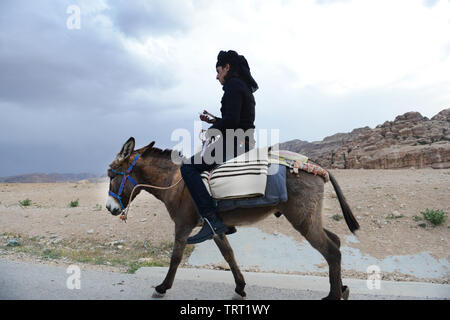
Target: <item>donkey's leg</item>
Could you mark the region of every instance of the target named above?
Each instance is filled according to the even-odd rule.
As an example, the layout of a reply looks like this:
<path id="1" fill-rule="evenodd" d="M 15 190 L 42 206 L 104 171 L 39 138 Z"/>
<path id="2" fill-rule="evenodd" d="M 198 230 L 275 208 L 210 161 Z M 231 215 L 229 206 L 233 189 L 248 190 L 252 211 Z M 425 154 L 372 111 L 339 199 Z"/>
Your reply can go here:
<path id="1" fill-rule="evenodd" d="M 330 292 L 326 299 L 339 299 L 343 296 L 343 292 L 341 276 L 341 253 L 339 249 L 340 241 L 338 237 L 329 231 L 324 229 L 322 225 L 322 210 L 324 186 L 323 181 L 319 177 L 308 174 L 304 172 L 299 172 L 301 180 L 291 175 L 287 175 L 287 187 L 289 200 L 280 207 L 282 212 L 295 229 L 299 231 L 308 241 L 313 247 L 319 251 L 326 260 L 329 266 Z"/>
<path id="2" fill-rule="evenodd" d="M 342 291 L 346 289 L 342 287 L 341 274 L 341 254 L 337 242 L 340 242 L 338 237 L 322 227 L 321 222 L 321 217 L 314 214 L 308 217 L 303 221 L 299 223 L 297 219 L 298 215 L 293 215 L 286 213 L 285 215 L 295 229 L 301 233 L 315 249 L 319 251 L 326 260 L 329 266 L 330 292 L 328 296 L 323 299 L 340 299 L 342 296 Z M 328 232 L 331 236 L 331 240 L 328 234 Z"/>
<path id="3" fill-rule="evenodd" d="M 220 250 L 223 256 L 229 265 L 234 277 L 236 285 L 235 291 L 237 295 L 233 295 L 233 299 L 238 300 L 244 299 L 246 296 L 244 289 L 246 284 L 243 276 L 236 262 L 233 251 L 228 241 L 227 237 L 223 234 L 217 236 L 215 235 L 214 240 L 216 244 Z"/>
<path id="4" fill-rule="evenodd" d="M 324 228 L 324 230 L 328 237 L 334 242 L 338 249 L 340 249 L 340 244 L 341 246 L 340 240 L 338 236 L 332 232 Z M 348 287 L 349 286 L 342 285 L 341 292 L 342 290 L 342 296 L 344 300 L 347 300 L 349 296 L 350 291 Z"/>
<path id="5" fill-rule="evenodd" d="M 328 237 L 335 243 L 338 248 L 340 248 L 340 240 L 338 236 L 332 232 L 324 228 L 323 228 Z"/>
<path id="6" fill-rule="evenodd" d="M 171 288 L 174 280 L 177 269 L 182 259 L 183 253 L 186 246 L 186 241 L 193 228 L 189 226 L 175 226 L 175 240 L 171 258 L 168 272 L 164 280 L 160 285 L 156 286 L 153 295 L 154 298 L 159 298 L 165 296 L 166 290 Z"/>
<path id="7" fill-rule="evenodd" d="M 324 229 L 320 230 L 312 230 L 311 229 L 304 235 L 311 245 L 321 253 L 326 260 L 329 266 L 330 294 L 323 299 L 342 299 L 342 291 L 343 289 L 341 277 L 341 253 L 338 247 L 335 242 L 328 237 Z M 313 227 L 312 229 L 319 229 Z"/>

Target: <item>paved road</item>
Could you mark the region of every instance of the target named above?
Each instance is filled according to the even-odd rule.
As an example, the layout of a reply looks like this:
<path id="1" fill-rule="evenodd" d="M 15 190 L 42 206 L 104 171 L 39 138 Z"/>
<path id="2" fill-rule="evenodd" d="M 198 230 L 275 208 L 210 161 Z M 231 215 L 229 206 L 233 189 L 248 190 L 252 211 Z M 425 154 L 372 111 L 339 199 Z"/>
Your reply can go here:
<path id="1" fill-rule="evenodd" d="M 101 299 L 105 300 L 118 299 L 152 300 L 153 286 L 159 284 L 165 276 L 167 268 L 141 268 L 134 274 L 127 274 L 80 269 L 79 280 L 80 288 L 77 289 L 77 274 L 73 270 L 67 273 L 67 267 L 0 260 L 0 299 L 45 299 L 58 300 Z M 311 300 L 319 299 L 327 294 L 329 289 L 328 278 L 318 277 L 244 272 L 247 284 L 246 290 L 249 300 Z M 234 282 L 231 272 L 227 271 L 192 269 L 179 269 L 173 288 L 166 295 L 163 299 L 168 300 L 226 300 L 231 298 L 234 292 Z M 365 280 L 344 279 L 344 283 L 351 288 L 350 299 L 358 299 L 362 300 L 373 299 L 450 299 L 450 285 L 443 285 L 420 283 L 381 281 L 381 289 L 368 290 Z"/>
<path id="2" fill-rule="evenodd" d="M 322 255 L 305 240 L 297 241 L 292 238 L 282 234 L 270 234 L 253 227 L 241 227 L 238 232 L 228 237 L 238 264 L 244 269 L 258 269 L 258 271 L 287 273 L 288 272 L 328 272 L 328 265 Z M 367 274 L 369 268 L 377 267 L 382 274 L 399 273 L 413 276 L 419 279 L 442 279 L 450 277 L 450 263 L 446 258 L 436 259 L 429 252 L 423 251 L 408 255 L 387 256 L 381 259 L 372 256 L 367 252 L 363 252 L 352 245 L 359 243 L 358 237 L 354 235 L 347 235 L 342 237 L 340 250 L 342 255 L 341 267 L 343 271 L 354 271 Z M 213 241 L 206 241 L 196 245 L 187 262 L 192 266 L 200 267 L 206 265 L 228 265 Z"/>

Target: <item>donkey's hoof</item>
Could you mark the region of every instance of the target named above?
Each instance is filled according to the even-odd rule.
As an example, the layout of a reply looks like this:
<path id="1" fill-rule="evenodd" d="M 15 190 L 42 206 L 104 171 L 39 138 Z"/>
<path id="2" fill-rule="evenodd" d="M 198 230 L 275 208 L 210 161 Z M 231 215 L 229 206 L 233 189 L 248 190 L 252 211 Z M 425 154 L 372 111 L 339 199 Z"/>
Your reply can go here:
<path id="1" fill-rule="evenodd" d="M 245 296 L 243 296 L 235 292 L 234 293 L 232 297 L 232 300 L 245 300 L 248 298 Z"/>
<path id="2" fill-rule="evenodd" d="M 155 289 L 152 295 L 152 298 L 163 298 L 165 295 L 165 293 L 160 293 Z"/>
<path id="3" fill-rule="evenodd" d="M 331 295 L 329 293 L 329 295 L 321 299 L 322 300 L 340 300 L 340 297 Z"/>
<path id="4" fill-rule="evenodd" d="M 348 287 L 349 286 L 343 286 L 342 289 L 342 299 L 344 300 L 348 300 L 350 291 Z"/>

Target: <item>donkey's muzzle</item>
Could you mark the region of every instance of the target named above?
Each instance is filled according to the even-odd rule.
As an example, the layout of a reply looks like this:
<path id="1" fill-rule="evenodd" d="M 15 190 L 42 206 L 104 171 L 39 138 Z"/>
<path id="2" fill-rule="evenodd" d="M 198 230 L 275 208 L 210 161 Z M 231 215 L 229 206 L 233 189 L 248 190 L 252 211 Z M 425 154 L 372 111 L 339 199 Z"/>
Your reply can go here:
<path id="1" fill-rule="evenodd" d="M 106 206 L 107 210 L 113 215 L 115 216 L 119 215 L 122 211 L 121 207 L 113 197 L 109 196 L 107 201 Z"/>

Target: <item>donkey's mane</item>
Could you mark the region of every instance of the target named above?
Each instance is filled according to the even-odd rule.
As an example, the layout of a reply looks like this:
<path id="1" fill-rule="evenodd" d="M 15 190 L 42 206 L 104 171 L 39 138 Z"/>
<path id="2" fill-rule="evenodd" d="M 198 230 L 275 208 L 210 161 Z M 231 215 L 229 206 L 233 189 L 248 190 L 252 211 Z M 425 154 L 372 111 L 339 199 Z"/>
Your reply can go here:
<path id="1" fill-rule="evenodd" d="M 178 152 L 178 154 L 182 159 L 183 157 L 180 151 L 170 149 L 166 149 L 162 150 L 162 149 L 156 147 L 152 147 L 151 150 L 146 151 L 146 154 L 151 155 L 155 157 L 162 158 L 162 159 L 171 160 L 172 158 L 172 152 Z"/>

